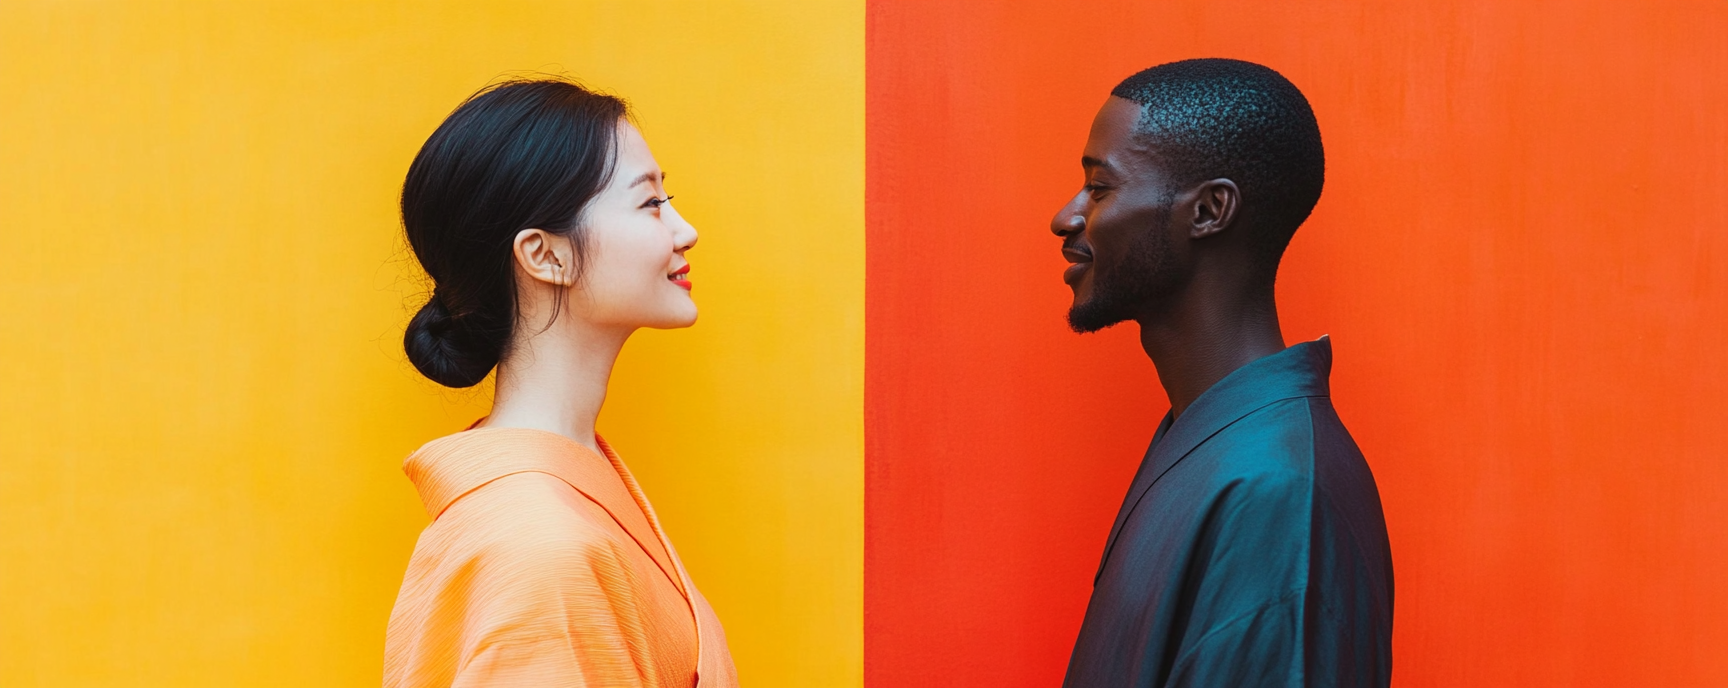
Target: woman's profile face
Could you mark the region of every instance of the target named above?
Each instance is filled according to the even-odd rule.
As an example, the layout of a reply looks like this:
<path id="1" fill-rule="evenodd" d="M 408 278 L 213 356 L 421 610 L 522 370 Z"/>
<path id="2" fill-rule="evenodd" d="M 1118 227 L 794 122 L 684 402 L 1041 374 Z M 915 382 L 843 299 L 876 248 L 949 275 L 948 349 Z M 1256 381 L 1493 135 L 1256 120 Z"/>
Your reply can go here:
<path id="1" fill-rule="evenodd" d="M 588 204 L 583 219 L 589 242 L 578 288 L 569 291 L 570 307 L 590 323 L 602 326 L 666 328 L 688 327 L 694 323 L 698 312 L 690 293 L 689 264 L 683 254 L 697 242 L 697 232 L 667 201 L 664 176 L 641 133 L 630 122 L 619 122 L 616 166 L 606 188 Z"/>

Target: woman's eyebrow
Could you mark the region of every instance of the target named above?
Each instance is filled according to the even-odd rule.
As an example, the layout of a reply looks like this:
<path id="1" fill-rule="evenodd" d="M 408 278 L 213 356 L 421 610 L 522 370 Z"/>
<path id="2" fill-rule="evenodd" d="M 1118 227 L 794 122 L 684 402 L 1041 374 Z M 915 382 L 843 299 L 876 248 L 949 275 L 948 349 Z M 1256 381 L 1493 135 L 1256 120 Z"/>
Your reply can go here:
<path id="1" fill-rule="evenodd" d="M 633 188 L 638 185 L 649 182 L 654 182 L 658 174 L 658 179 L 663 182 L 667 175 L 663 172 L 647 172 L 636 178 L 627 188 Z"/>

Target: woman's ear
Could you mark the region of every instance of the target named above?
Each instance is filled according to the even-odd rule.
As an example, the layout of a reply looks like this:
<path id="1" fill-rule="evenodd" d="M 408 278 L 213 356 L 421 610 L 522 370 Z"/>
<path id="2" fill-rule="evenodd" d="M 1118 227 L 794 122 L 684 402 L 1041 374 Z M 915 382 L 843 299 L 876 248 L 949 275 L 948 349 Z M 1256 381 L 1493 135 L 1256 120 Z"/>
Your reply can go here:
<path id="1" fill-rule="evenodd" d="M 574 281 L 573 251 L 568 239 L 540 229 L 525 229 L 518 233 L 513 243 L 513 257 L 519 269 L 532 279 L 558 286 L 571 286 Z"/>

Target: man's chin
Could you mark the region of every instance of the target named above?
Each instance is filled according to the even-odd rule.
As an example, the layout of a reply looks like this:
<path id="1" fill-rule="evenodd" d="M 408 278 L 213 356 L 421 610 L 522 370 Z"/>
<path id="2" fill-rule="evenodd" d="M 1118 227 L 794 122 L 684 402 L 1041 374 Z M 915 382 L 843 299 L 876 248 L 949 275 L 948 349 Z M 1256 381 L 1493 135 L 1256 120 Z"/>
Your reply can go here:
<path id="1" fill-rule="evenodd" d="M 1067 312 L 1067 318 L 1070 328 L 1077 333 L 1086 334 L 1102 330 L 1130 319 L 1094 301 L 1077 301 Z"/>

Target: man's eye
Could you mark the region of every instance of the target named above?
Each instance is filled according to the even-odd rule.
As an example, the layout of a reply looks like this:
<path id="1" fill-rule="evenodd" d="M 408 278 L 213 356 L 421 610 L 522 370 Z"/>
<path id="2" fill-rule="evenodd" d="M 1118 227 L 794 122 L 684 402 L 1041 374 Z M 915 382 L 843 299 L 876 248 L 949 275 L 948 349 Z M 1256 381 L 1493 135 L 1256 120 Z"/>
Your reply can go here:
<path id="1" fill-rule="evenodd" d="M 673 196 L 669 196 L 662 198 L 655 197 L 648 200 L 640 207 L 647 208 L 652 208 L 657 209 L 666 203 L 672 200 Z"/>

